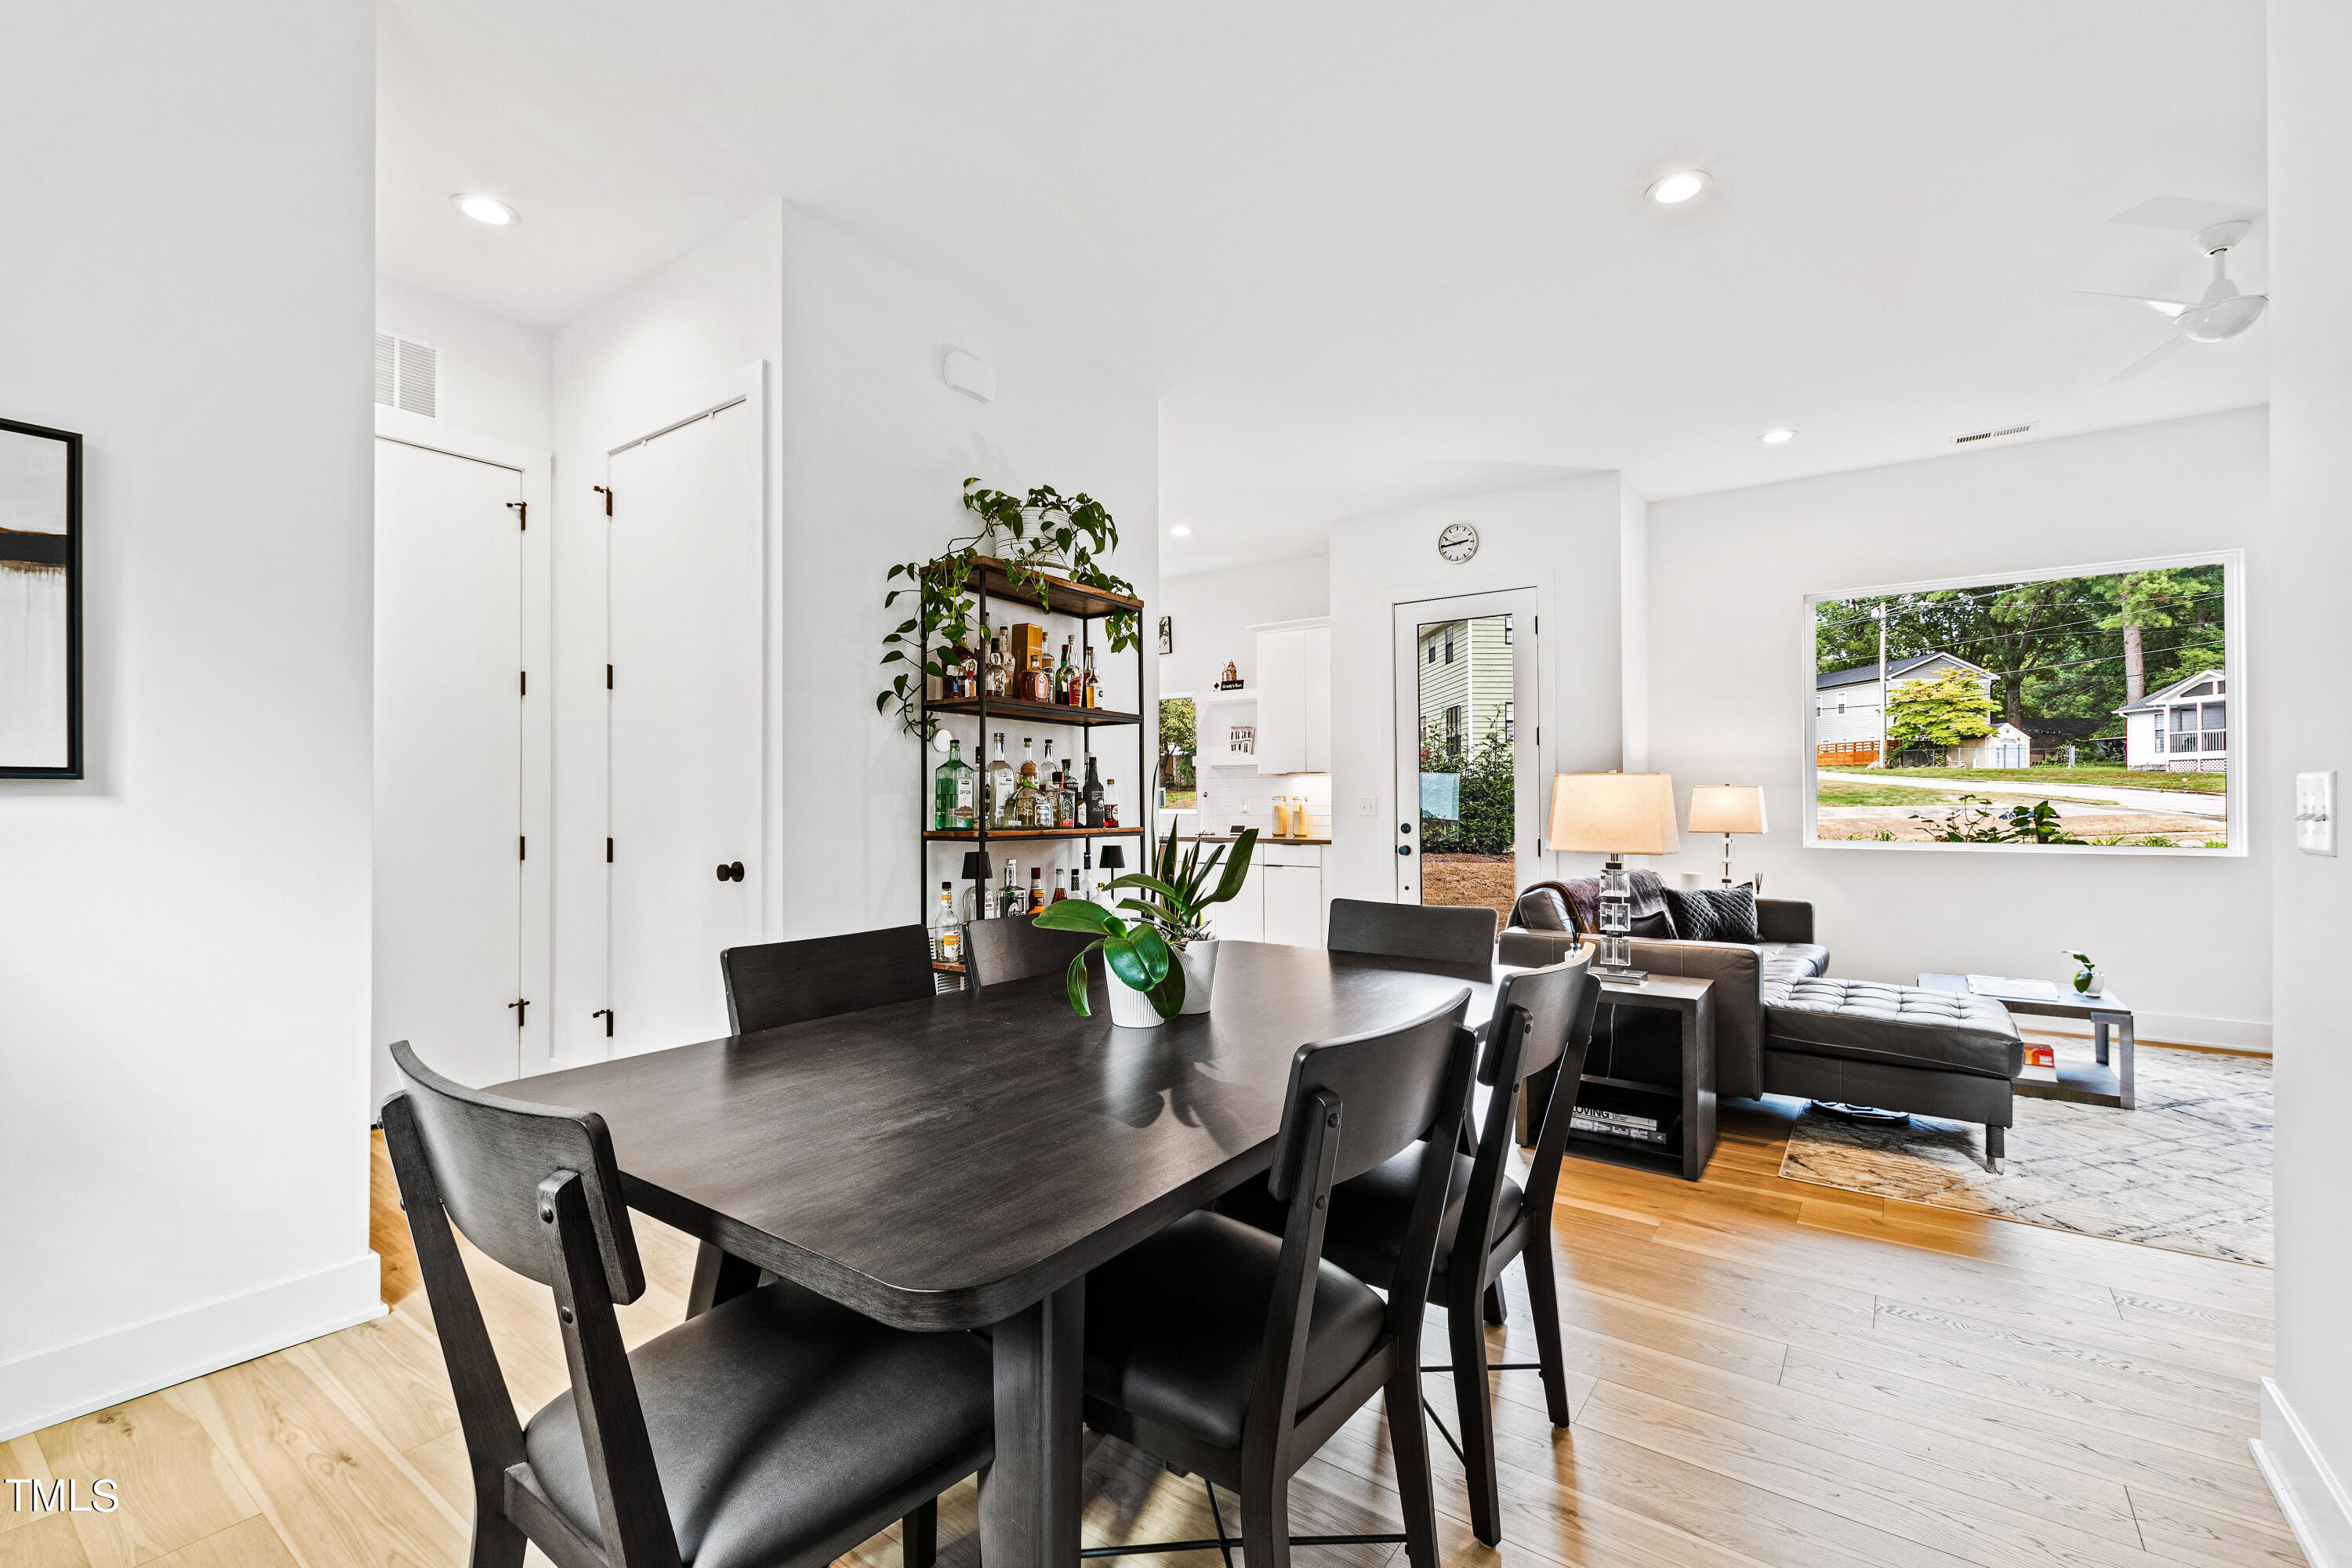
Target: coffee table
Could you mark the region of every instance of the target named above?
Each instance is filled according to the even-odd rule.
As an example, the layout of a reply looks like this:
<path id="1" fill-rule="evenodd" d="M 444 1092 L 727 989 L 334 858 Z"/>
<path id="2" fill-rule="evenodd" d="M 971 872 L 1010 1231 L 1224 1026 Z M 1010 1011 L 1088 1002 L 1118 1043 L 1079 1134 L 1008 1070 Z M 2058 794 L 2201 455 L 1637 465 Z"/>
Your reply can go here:
<path id="1" fill-rule="evenodd" d="M 2021 1078 L 2014 1081 L 2013 1091 L 2020 1096 L 2057 1100 L 2130 1110 L 2135 1108 L 2134 1053 L 2135 1038 L 2134 1015 L 2126 1003 L 2110 988 L 2084 996 L 2061 987 L 2059 999 L 2050 1001 L 1997 998 L 2011 1013 L 2084 1019 L 2094 1026 L 2095 1061 L 2089 1064 L 2059 1060 L 2056 1083 Z M 1968 993 L 1966 975 L 1923 973 L 1917 976 L 1920 988 L 1947 992 Z"/>

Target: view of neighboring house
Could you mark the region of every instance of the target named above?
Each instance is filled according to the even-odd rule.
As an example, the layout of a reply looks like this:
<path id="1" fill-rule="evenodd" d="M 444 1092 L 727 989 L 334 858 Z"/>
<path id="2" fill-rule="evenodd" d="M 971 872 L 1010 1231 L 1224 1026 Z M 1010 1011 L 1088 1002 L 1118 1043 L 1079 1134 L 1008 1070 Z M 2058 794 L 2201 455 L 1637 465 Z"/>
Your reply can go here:
<path id="1" fill-rule="evenodd" d="M 2182 772 L 2226 772 L 2228 760 L 2227 680 L 2221 668 L 2207 668 L 2166 687 L 2116 710 L 2126 721 L 2126 766 L 2135 769 Z"/>
<path id="2" fill-rule="evenodd" d="M 1885 696 L 1876 662 L 1860 667 L 1820 673 L 1816 675 L 1815 731 L 1818 765 L 1824 767 L 1863 767 L 1878 763 Z M 1964 671 L 1990 696 L 1996 675 L 1969 660 L 1940 651 L 1889 659 L 1885 678 L 1898 691 L 1906 682 L 1934 679 L 1948 670 Z M 1956 750 L 1969 754 L 1969 760 L 1956 760 L 1951 766 L 2024 766 L 2028 741 L 2024 733 L 2003 724 L 2001 731 Z M 1988 760 L 2014 754 L 2015 761 Z"/>
<path id="3" fill-rule="evenodd" d="M 1444 749 L 1475 750 L 1492 730 L 1508 737 L 1515 719 L 1513 698 L 1513 616 L 1492 616 L 1423 626 L 1418 638 L 1420 709 L 1423 736 Z"/>
<path id="4" fill-rule="evenodd" d="M 2021 726 L 2029 740 L 2032 763 L 2113 761 L 2114 740 L 2101 740 L 2098 734 L 2108 721 L 2101 717 L 2027 717 Z"/>

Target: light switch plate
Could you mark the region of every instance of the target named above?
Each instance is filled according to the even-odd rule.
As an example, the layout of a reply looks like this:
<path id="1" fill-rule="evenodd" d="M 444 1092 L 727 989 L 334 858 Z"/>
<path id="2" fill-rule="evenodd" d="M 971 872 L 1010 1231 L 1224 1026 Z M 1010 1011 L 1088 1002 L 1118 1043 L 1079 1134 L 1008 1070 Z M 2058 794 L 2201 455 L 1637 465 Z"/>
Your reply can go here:
<path id="1" fill-rule="evenodd" d="M 2295 801 L 2294 822 L 2297 848 L 2305 854 L 2336 856 L 2336 803 L 2337 775 L 2335 770 L 2298 773 L 2295 777 Z"/>
<path id="2" fill-rule="evenodd" d="M 1358 800 L 1358 814 L 1362 816 L 1370 816 L 1377 815 L 1378 802 L 1377 796 L 1370 795 L 1359 795 Z"/>

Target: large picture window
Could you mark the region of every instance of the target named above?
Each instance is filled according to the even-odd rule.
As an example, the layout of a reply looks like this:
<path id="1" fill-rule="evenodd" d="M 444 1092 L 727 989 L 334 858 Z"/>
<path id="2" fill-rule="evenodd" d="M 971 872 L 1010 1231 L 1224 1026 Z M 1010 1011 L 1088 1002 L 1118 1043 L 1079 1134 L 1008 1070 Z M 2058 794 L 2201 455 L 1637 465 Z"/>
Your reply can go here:
<path id="1" fill-rule="evenodd" d="M 2233 552 L 1808 595 L 1808 843 L 1829 846 L 2147 853 L 2243 854 L 2242 801 L 2231 757 L 2246 751 L 2231 721 L 2237 560 Z"/>

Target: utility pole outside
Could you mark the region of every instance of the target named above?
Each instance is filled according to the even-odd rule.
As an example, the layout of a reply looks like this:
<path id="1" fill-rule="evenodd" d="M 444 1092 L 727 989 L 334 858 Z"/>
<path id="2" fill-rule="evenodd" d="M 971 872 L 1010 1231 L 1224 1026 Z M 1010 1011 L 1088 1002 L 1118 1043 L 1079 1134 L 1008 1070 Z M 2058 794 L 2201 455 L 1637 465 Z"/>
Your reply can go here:
<path id="1" fill-rule="evenodd" d="M 1889 693 L 1887 660 L 1887 620 L 1885 605 L 1883 602 L 1874 606 L 1872 613 L 1878 625 L 1879 655 L 1878 663 L 1878 740 L 1877 755 L 1874 765 L 1884 768 L 1889 765 L 1887 750 Z"/>

